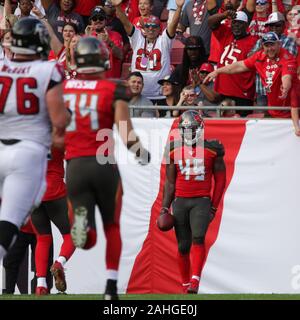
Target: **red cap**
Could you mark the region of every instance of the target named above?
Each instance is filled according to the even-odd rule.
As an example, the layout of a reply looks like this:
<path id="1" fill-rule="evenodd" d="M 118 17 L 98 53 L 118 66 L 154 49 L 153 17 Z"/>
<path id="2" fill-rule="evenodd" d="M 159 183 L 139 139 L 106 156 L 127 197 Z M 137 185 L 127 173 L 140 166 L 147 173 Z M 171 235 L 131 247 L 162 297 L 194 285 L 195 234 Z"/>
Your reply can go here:
<path id="1" fill-rule="evenodd" d="M 200 71 L 204 71 L 209 72 L 209 73 L 214 71 L 214 68 L 212 64 L 208 63 L 203 63 L 200 68 Z"/>
<path id="2" fill-rule="evenodd" d="M 161 23 L 159 18 L 153 15 L 150 15 L 150 16 L 144 19 L 144 24 L 151 23 L 151 24 L 155 24 L 160 26 Z"/>

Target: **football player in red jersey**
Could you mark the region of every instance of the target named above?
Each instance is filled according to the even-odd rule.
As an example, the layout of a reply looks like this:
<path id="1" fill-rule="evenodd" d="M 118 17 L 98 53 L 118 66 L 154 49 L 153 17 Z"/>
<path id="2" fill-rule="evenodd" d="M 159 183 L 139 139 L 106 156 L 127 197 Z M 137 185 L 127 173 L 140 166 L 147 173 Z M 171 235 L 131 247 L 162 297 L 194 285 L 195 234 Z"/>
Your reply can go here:
<path id="1" fill-rule="evenodd" d="M 179 127 L 181 139 L 172 141 L 167 144 L 165 156 L 167 161 L 166 168 L 166 179 L 164 187 L 162 206 L 160 214 L 167 213 L 172 205 L 172 212 L 175 219 L 174 227 L 178 246 L 178 262 L 181 275 L 184 293 L 197 294 L 198 290 L 201 272 L 205 256 L 205 249 L 204 244 L 205 236 L 209 223 L 214 217 L 221 199 L 224 192 L 226 180 L 226 167 L 223 159 L 224 153 L 224 147 L 218 140 L 203 140 L 204 127 L 204 123 L 200 115 L 195 111 L 188 110 L 182 114 L 179 121 Z M 214 186 L 211 199 L 212 183 L 214 177 Z M 190 276 L 190 269 L 192 273 Z"/>
<path id="2" fill-rule="evenodd" d="M 51 157 L 48 162 L 47 175 L 47 190 L 43 197 L 41 205 L 31 213 L 31 218 L 37 238 L 37 243 L 35 251 L 35 259 L 37 282 L 36 295 L 45 295 L 49 293 L 47 286 L 46 278 L 49 261 L 49 249 L 53 243 L 51 225 L 51 221 L 55 224 L 63 238 L 63 241 L 58 258 L 55 261 L 50 270 L 55 280 L 55 285 L 58 291 L 65 292 L 67 287 L 64 270 L 64 265 L 70 258 L 75 251 L 75 247 L 71 238 L 70 231 L 70 225 L 68 205 L 66 197 L 67 193 L 64 181 L 64 151 L 56 148 L 51 148 Z"/>
<path id="3" fill-rule="evenodd" d="M 78 76 L 77 80 L 69 80 L 65 82 L 64 89 L 65 104 L 73 111 L 71 123 L 67 129 L 65 142 L 66 148 L 67 170 L 67 185 L 68 195 L 74 211 L 74 222 L 71 232 L 72 238 L 76 247 L 88 249 L 94 246 L 96 241 L 95 206 L 100 208 L 106 240 L 106 255 L 107 281 L 104 298 L 107 300 L 118 299 L 117 290 L 117 279 L 120 256 L 121 252 L 120 219 L 122 192 L 122 187 L 118 168 L 114 160 L 113 149 L 112 127 L 115 122 L 121 137 L 128 149 L 135 150 L 136 157 L 146 165 L 150 160 L 150 153 L 143 148 L 133 130 L 129 114 L 127 102 L 131 98 L 123 85 L 105 79 L 105 72 L 109 66 L 109 56 L 108 51 L 104 43 L 93 37 L 81 38 L 75 49 L 75 58 L 77 66 Z M 104 141 L 98 141 L 102 132 L 106 135 Z M 126 130 L 122 130 L 125 124 Z"/>

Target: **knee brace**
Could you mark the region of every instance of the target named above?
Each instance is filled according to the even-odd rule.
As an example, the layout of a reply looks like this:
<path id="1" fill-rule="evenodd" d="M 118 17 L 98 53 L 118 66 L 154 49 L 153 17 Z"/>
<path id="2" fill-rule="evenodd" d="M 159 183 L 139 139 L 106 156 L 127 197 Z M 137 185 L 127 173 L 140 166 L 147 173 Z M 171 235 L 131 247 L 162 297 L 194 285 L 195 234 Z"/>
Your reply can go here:
<path id="1" fill-rule="evenodd" d="M 19 230 L 18 232 L 18 227 L 12 223 L 7 221 L 0 221 L 0 245 L 4 247 L 6 251 L 7 251 L 11 248 L 15 241 L 17 237 Z"/>

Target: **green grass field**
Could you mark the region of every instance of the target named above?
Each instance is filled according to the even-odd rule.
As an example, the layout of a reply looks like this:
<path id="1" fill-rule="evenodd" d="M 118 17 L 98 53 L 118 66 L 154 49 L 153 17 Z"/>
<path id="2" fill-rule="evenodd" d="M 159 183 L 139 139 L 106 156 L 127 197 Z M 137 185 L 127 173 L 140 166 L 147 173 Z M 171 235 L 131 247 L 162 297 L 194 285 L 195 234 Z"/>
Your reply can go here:
<path id="1" fill-rule="evenodd" d="M 119 294 L 120 300 L 185 300 L 300 300 L 300 294 L 205 294 L 193 295 L 151 294 L 145 294 L 135 295 L 125 294 L 120 296 Z M 102 300 L 102 295 L 92 294 L 73 295 L 51 294 L 52 295 L 38 297 L 34 295 L 0 295 L 0 300 Z"/>

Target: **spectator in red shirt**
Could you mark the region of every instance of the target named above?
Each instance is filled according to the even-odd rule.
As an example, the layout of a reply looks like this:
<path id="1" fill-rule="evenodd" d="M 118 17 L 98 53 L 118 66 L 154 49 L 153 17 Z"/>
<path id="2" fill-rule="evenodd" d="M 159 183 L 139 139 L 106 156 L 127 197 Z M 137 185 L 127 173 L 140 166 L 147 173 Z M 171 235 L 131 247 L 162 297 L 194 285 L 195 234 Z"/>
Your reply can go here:
<path id="1" fill-rule="evenodd" d="M 86 35 L 94 36 L 100 40 L 105 42 L 110 52 L 110 59 L 111 69 L 106 72 L 106 78 L 121 78 L 121 66 L 123 58 L 123 43 L 121 35 L 117 32 L 110 30 L 106 27 L 106 20 L 107 16 L 103 8 L 97 5 L 93 10 L 89 19 L 89 23 L 86 29 Z"/>
<path id="2" fill-rule="evenodd" d="M 276 33 L 272 32 L 268 32 L 262 37 L 263 49 L 257 52 L 252 56 L 242 61 L 238 61 L 230 65 L 218 69 L 209 74 L 204 81 L 212 80 L 220 74 L 233 74 L 246 72 L 252 70 L 256 70 L 261 77 L 263 85 L 266 87 L 268 103 L 268 106 L 291 106 L 291 89 L 295 80 L 297 67 L 296 60 L 289 52 L 281 47 L 280 39 Z M 290 118 L 290 111 L 268 110 L 269 116 L 273 117 Z"/>
<path id="3" fill-rule="evenodd" d="M 213 33 L 218 40 L 219 41 L 222 54 L 218 63 L 218 68 L 240 61 L 245 59 L 256 42 L 256 37 L 252 36 L 247 33 L 248 23 L 249 22 L 247 14 L 243 11 L 234 12 L 230 10 L 226 10 L 223 15 L 219 15 L 218 24 L 216 24 L 216 19 L 213 24 L 208 23 L 213 29 Z M 252 106 L 255 94 L 255 72 L 251 70 L 247 73 L 230 76 L 226 74 L 221 74 L 216 78 L 214 90 L 221 95 L 221 99 L 229 98 L 234 100 L 237 106 Z M 226 18 L 232 19 L 231 26 L 229 26 L 220 22 Z M 248 110 L 242 110 L 238 112 L 241 116 L 246 116 L 252 112 Z"/>

